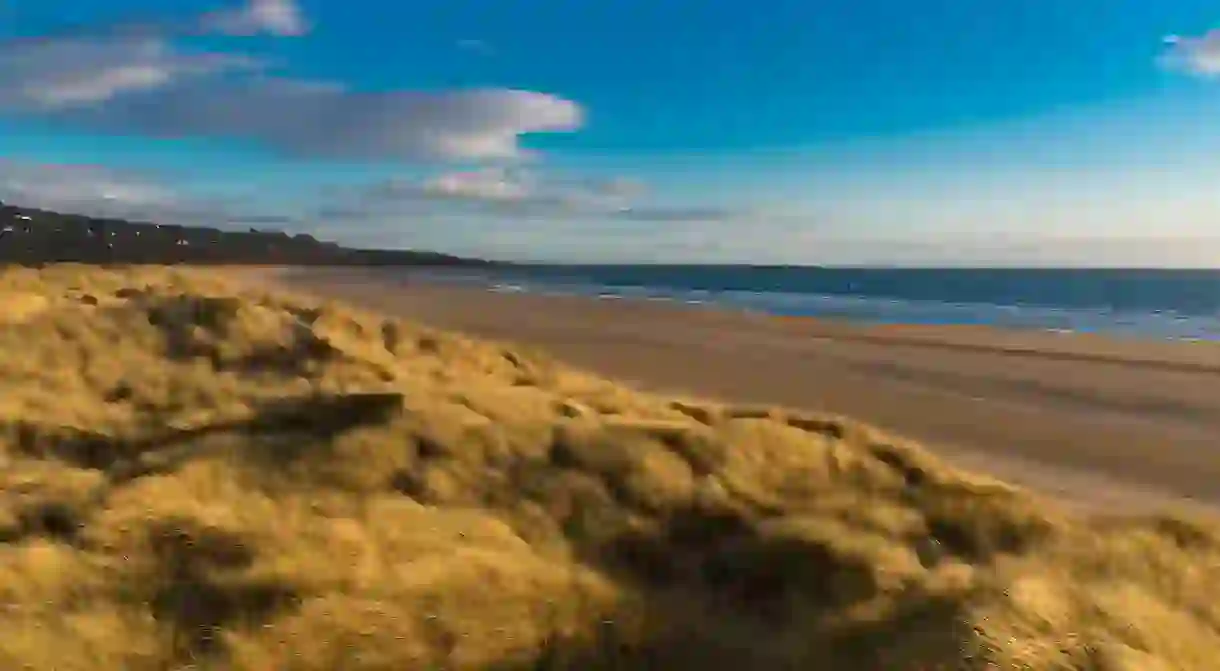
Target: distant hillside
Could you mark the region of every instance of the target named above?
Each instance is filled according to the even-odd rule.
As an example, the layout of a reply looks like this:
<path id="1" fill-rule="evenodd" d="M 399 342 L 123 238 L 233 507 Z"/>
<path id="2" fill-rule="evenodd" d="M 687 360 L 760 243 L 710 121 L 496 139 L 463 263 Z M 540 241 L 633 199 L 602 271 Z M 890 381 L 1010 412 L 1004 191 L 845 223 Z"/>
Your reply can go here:
<path id="1" fill-rule="evenodd" d="M 432 266 L 487 265 L 487 261 L 463 258 L 427 251 L 345 248 L 333 242 L 321 241 L 310 235 L 252 229 L 246 232 L 89 217 L 14 206 L 0 202 L 0 263 L 31 265 L 60 262 L 148 264 L 261 264 L 384 266 L 395 265 Z"/>

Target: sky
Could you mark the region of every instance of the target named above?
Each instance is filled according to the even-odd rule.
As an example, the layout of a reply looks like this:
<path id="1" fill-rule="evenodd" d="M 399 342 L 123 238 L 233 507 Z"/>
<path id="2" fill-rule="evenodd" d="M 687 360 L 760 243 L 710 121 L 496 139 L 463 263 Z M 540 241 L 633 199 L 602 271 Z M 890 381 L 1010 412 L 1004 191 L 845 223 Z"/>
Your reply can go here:
<path id="1" fill-rule="evenodd" d="M 344 0 L 55 0 L 0 0 L 0 201 L 53 209 L 188 224 L 287 229 L 361 246 L 424 248 L 459 254 L 528 261 L 918 265 L 1220 266 L 1220 7 L 1212 0 L 963 0 L 818 2 L 813 0 L 618 0 L 599 4 L 556 0 Z"/>

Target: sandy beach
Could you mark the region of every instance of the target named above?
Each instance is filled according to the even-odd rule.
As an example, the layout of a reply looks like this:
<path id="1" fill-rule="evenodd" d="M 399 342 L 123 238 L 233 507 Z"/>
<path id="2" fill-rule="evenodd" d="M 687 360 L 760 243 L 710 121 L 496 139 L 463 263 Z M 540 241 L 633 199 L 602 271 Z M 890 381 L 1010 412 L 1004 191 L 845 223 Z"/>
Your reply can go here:
<path id="1" fill-rule="evenodd" d="M 865 327 L 812 319 L 786 319 L 654 302 L 494 293 L 476 289 L 403 282 L 390 274 L 346 269 L 311 270 L 263 275 L 313 293 L 476 336 L 539 347 L 567 362 L 646 389 L 734 401 L 818 409 L 850 416 L 923 441 L 965 467 L 986 471 L 1026 486 L 1096 508 L 1129 510 L 1168 504 L 1220 507 L 1220 346 L 1203 343 L 1118 340 L 1097 336 L 1015 332 L 973 327 Z"/>

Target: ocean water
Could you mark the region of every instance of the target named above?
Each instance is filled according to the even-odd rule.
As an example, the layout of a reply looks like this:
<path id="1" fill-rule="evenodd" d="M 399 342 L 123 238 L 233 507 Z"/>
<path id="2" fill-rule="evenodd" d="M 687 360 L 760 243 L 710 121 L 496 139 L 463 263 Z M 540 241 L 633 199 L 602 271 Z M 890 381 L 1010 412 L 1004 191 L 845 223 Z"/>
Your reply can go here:
<path id="1" fill-rule="evenodd" d="M 1095 332 L 1164 339 L 1220 340 L 1220 270 L 976 269 L 871 269 L 717 266 L 524 266 L 504 269 L 429 273 L 430 280 L 483 286 L 491 290 L 586 295 L 609 299 L 634 298 L 714 305 L 780 315 L 825 317 L 872 323 L 985 325 L 1070 332 Z"/>

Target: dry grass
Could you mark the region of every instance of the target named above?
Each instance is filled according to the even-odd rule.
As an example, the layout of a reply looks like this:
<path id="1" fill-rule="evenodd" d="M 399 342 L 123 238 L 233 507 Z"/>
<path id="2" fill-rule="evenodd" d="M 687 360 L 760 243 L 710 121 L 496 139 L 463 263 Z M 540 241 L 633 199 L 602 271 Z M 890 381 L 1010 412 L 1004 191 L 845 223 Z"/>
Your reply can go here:
<path id="1" fill-rule="evenodd" d="M 1220 531 L 1215 524 L 1169 516 L 1103 521 L 1077 519 L 1004 484 L 954 471 L 917 447 L 839 418 L 653 398 L 527 354 L 335 306 L 242 290 L 203 275 L 157 269 L 105 270 L 65 267 L 0 273 L 0 669 L 483 669 L 501 671 L 576 669 L 1088 669 L 1109 671 L 1214 670 L 1220 657 Z"/>

